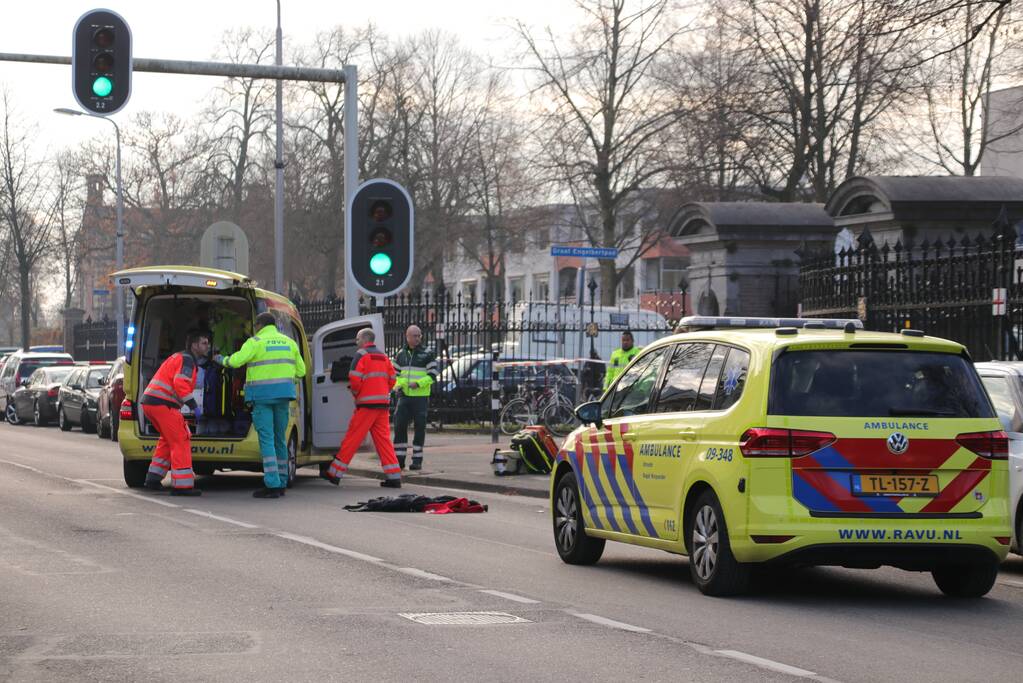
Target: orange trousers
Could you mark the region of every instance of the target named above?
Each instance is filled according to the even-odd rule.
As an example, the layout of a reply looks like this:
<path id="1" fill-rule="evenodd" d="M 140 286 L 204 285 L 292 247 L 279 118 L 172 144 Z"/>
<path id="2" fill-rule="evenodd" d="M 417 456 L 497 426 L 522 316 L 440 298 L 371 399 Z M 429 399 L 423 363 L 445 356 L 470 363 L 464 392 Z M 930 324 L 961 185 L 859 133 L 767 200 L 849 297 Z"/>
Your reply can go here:
<path id="1" fill-rule="evenodd" d="M 401 480 L 400 468 L 391 439 L 389 417 L 387 408 L 368 408 L 356 407 L 345 435 L 338 451 L 328 470 L 330 476 L 339 477 L 344 475 L 358 448 L 368 433 L 372 439 L 386 479 L 393 480 Z"/>
<path id="2" fill-rule="evenodd" d="M 170 469 L 172 480 L 172 487 L 178 489 L 193 488 L 195 483 L 191 454 L 190 433 L 180 410 L 169 406 L 143 404 L 142 408 L 146 419 L 152 423 L 160 436 L 147 475 L 147 482 L 160 483 Z"/>

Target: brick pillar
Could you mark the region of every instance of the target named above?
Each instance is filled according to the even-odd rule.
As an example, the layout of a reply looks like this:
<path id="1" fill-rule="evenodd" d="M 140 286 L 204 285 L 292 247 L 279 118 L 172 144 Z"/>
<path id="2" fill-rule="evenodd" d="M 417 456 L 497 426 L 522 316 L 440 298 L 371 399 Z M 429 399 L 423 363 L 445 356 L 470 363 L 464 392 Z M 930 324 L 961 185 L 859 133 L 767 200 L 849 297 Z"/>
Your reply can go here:
<path id="1" fill-rule="evenodd" d="M 63 345 L 65 352 L 74 354 L 74 326 L 82 322 L 84 318 L 85 312 L 83 309 L 71 307 L 63 310 Z"/>

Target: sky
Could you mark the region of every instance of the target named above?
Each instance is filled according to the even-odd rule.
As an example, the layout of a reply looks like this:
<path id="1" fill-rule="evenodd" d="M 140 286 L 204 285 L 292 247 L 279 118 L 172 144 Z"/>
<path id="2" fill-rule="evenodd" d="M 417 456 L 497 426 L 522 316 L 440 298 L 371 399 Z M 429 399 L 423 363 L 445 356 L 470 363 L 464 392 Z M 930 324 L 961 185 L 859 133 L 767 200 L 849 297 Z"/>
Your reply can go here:
<path id="1" fill-rule="evenodd" d="M 70 56 L 72 30 L 77 19 L 87 11 L 100 8 L 114 10 L 131 26 L 134 57 L 210 61 L 224 31 L 244 26 L 271 31 L 276 27 L 276 4 L 274 0 L 177 0 L 171 3 L 134 0 L 46 0 L 2 0 L 2 16 L 5 29 L 0 52 Z M 367 2 L 315 0 L 281 0 L 285 64 L 290 46 L 309 42 L 319 32 L 336 26 L 357 27 L 372 22 L 389 36 L 398 37 L 437 27 L 458 36 L 466 47 L 499 60 L 512 44 L 509 26 L 515 18 L 537 27 L 550 26 L 556 31 L 572 28 L 578 16 L 572 0 L 518 0 L 508 4 L 482 0 L 374 0 Z M 75 144 L 91 136 L 113 133 L 101 122 L 52 114 L 54 107 L 78 108 L 71 91 L 71 66 L 29 64 L 0 61 L 0 86 L 9 89 L 18 114 L 39 131 L 38 143 L 51 150 Z M 174 112 L 186 117 L 201 110 L 205 96 L 218 82 L 216 78 L 159 74 L 134 73 L 131 98 L 126 107 L 112 117 L 120 124 L 134 113 L 145 110 Z"/>

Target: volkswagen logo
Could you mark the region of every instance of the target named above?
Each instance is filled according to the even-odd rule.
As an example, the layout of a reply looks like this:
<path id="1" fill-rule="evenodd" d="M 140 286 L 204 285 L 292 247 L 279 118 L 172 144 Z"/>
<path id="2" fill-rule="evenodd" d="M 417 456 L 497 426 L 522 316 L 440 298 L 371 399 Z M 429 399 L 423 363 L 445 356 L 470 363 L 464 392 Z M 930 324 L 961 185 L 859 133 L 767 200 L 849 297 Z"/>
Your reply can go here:
<path id="1" fill-rule="evenodd" d="M 887 446 L 889 451 L 893 454 L 900 455 L 906 452 L 909 446 L 909 440 L 904 434 L 897 432 L 890 434 L 887 440 Z"/>

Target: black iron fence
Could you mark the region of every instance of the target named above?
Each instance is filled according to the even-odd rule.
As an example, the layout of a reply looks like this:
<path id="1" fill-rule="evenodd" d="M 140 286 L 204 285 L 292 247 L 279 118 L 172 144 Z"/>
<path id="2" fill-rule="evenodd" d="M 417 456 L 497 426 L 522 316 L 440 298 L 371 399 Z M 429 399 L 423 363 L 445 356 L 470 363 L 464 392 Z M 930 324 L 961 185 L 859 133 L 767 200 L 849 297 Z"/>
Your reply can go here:
<path id="1" fill-rule="evenodd" d="M 862 319 L 867 330 L 894 331 L 910 327 L 965 344 L 975 360 L 1017 360 L 1023 358 L 1023 250 L 1017 243 L 1016 231 L 1003 216 L 996 224 L 992 234 L 960 234 L 910 245 L 900 242 L 878 245 L 866 230 L 854 248 L 832 253 L 804 256 L 800 279 L 801 311 L 802 317 L 842 317 Z"/>
<path id="2" fill-rule="evenodd" d="M 73 346 L 69 351 L 76 360 L 85 361 L 115 360 L 117 356 L 117 331 L 115 322 L 105 318 L 95 321 L 89 319 L 73 325 Z"/>

